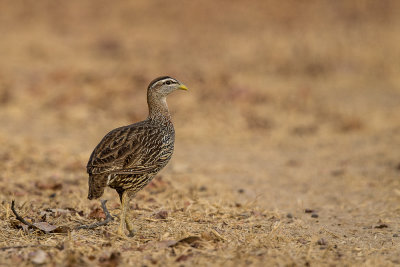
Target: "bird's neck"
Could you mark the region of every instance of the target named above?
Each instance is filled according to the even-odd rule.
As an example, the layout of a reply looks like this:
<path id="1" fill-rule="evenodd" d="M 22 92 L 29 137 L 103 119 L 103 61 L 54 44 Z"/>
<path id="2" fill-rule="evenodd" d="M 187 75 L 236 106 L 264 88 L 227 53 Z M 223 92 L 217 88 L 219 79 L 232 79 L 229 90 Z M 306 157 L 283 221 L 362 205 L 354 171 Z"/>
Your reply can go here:
<path id="1" fill-rule="evenodd" d="M 171 121 L 171 117 L 169 111 L 166 100 L 166 96 L 160 99 L 156 99 L 153 97 L 148 97 L 147 102 L 148 100 L 149 114 L 149 119 L 159 122 L 163 123 L 164 122 L 169 122 Z"/>

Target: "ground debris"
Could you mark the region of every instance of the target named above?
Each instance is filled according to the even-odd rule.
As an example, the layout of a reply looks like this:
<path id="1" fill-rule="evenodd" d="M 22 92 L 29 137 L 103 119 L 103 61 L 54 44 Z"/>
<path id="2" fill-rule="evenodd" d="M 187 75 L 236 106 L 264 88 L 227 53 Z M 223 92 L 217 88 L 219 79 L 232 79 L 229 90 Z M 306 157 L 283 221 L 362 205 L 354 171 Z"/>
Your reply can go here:
<path id="1" fill-rule="evenodd" d="M 95 223 L 94 223 L 90 225 L 82 225 L 75 228 L 76 229 L 93 229 L 98 227 L 107 225 L 109 222 L 113 220 L 113 219 L 106 206 L 106 204 L 107 200 L 101 200 L 101 204 L 103 211 L 103 212 L 105 215 L 105 219 L 102 221 Z"/>
<path id="2" fill-rule="evenodd" d="M 200 186 L 199 189 L 200 192 L 204 192 L 207 191 L 207 187 L 203 185 L 204 186 Z"/>
<path id="3" fill-rule="evenodd" d="M 41 222 L 30 223 L 28 222 L 17 213 L 15 209 L 15 202 L 13 199 L 11 206 L 11 208 L 17 220 L 21 222 L 23 224 L 22 227 L 26 233 L 30 229 L 28 228 L 40 230 L 44 233 L 67 233 L 70 229 L 69 227 L 65 226 L 55 226 L 43 221 Z"/>
<path id="4" fill-rule="evenodd" d="M 382 223 L 383 224 L 379 224 L 374 227 L 374 228 L 379 229 L 387 228 L 390 227 L 386 224 Z"/>
<path id="5" fill-rule="evenodd" d="M 48 234 L 53 233 L 67 233 L 72 230 L 69 226 L 56 226 L 44 221 L 32 223 L 28 222 L 22 217 L 19 215 L 15 209 L 15 202 L 16 201 L 12 200 L 11 209 L 15 216 L 17 220 L 23 224 L 22 227 L 26 233 L 30 228 L 39 230 L 44 233 Z M 77 229 L 93 229 L 108 224 L 112 219 L 112 217 L 108 211 L 106 205 L 107 200 L 102 200 L 101 203 L 105 217 L 103 221 L 95 223 L 91 225 L 82 225 L 74 228 Z M 41 216 L 44 217 L 46 216 Z"/>
<path id="6" fill-rule="evenodd" d="M 52 225 L 47 222 L 36 222 L 38 223 L 33 223 L 33 227 L 34 226 L 38 229 L 46 233 L 67 233 L 71 230 L 69 227 L 65 226 L 58 226 Z"/>
<path id="7" fill-rule="evenodd" d="M 198 247 L 201 240 L 201 238 L 197 236 L 190 236 L 177 240 L 168 240 L 156 241 L 152 241 L 137 248 L 139 251 L 143 251 L 148 249 L 151 248 L 163 249 L 169 247 L 175 247 L 179 245 L 186 244 L 187 244 L 193 247 Z"/>
<path id="8" fill-rule="evenodd" d="M 48 257 L 48 254 L 42 250 L 37 250 L 35 251 L 30 253 L 29 256 L 30 261 L 35 264 L 40 265 L 45 263 Z"/>
<path id="9" fill-rule="evenodd" d="M 175 261 L 178 262 L 186 261 L 187 260 L 194 255 L 191 253 L 187 253 L 189 254 L 184 254 L 177 257 Z"/>
<path id="10" fill-rule="evenodd" d="M 207 241 L 212 241 L 216 242 L 218 241 L 222 241 L 226 240 L 221 236 L 221 234 L 216 231 L 217 230 L 212 229 L 209 231 L 205 231 L 202 233 L 201 234 L 201 238 Z"/>
<path id="11" fill-rule="evenodd" d="M 157 242 L 157 247 L 160 249 L 164 248 L 169 247 L 175 246 L 178 242 L 179 241 L 173 240 L 163 240 L 165 241 L 161 241 Z"/>
<path id="12" fill-rule="evenodd" d="M 162 210 L 158 212 L 153 216 L 157 219 L 161 219 L 164 220 L 168 218 L 168 212 L 166 210 Z"/>
<path id="13" fill-rule="evenodd" d="M 158 194 L 165 191 L 170 184 L 170 182 L 163 179 L 163 176 L 157 175 L 145 188 L 145 190 L 150 192 L 152 194 Z"/>
<path id="14" fill-rule="evenodd" d="M 72 215 L 79 214 L 80 216 L 84 216 L 84 212 L 82 211 L 78 211 L 73 208 L 68 207 L 66 208 L 59 208 L 47 209 L 44 211 L 49 212 L 50 212 L 54 214 L 54 216 L 57 216 L 61 214 L 67 214 L 71 213 Z"/>
<path id="15" fill-rule="evenodd" d="M 326 240 L 324 238 L 320 238 L 317 242 L 318 245 L 322 246 L 326 246 L 327 244 Z"/>
<path id="16" fill-rule="evenodd" d="M 67 249 L 66 254 L 63 260 L 64 266 L 70 266 L 68 267 L 79 266 L 86 266 L 85 258 L 83 253 L 77 250 L 68 250 Z M 88 258 L 89 260 L 93 260 L 95 259 L 91 259 L 91 255 L 89 255 Z"/>
<path id="17" fill-rule="evenodd" d="M 109 255 L 104 255 L 99 258 L 99 264 L 100 266 L 109 267 L 114 267 L 118 266 L 121 260 L 121 253 L 119 252 L 114 251 Z"/>
<path id="18" fill-rule="evenodd" d="M 302 243 L 300 244 L 305 245 L 311 242 L 309 241 L 304 238 L 300 238 L 296 240 L 298 241 L 296 242 Z"/>
<path id="19" fill-rule="evenodd" d="M 97 207 L 95 208 L 89 213 L 88 218 L 91 219 L 103 220 L 106 219 L 106 215 L 101 208 Z"/>
<path id="20" fill-rule="evenodd" d="M 43 190 L 61 190 L 63 186 L 63 184 L 59 182 L 48 182 L 46 183 L 40 182 L 39 181 L 35 183 L 35 187 L 38 189 Z"/>
<path id="21" fill-rule="evenodd" d="M 188 244 L 192 246 L 197 242 L 201 240 L 201 238 L 197 236 L 189 236 L 187 237 L 186 237 L 178 241 L 176 244 L 172 245 L 173 246 L 181 244 Z"/>

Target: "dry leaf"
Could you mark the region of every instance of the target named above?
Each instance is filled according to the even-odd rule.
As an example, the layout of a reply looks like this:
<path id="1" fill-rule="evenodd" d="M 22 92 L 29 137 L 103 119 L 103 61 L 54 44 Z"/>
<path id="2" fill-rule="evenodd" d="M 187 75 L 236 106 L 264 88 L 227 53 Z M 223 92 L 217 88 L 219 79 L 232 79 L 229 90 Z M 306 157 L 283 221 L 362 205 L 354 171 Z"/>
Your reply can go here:
<path id="1" fill-rule="evenodd" d="M 189 258 L 193 256 L 193 254 L 187 254 L 185 255 L 186 254 L 179 256 L 176 260 L 176 262 L 179 262 L 188 260 Z"/>
<path id="2" fill-rule="evenodd" d="M 194 245 L 196 242 L 201 240 L 201 238 L 197 236 L 190 236 L 185 238 L 184 238 L 180 240 L 175 243 L 172 243 L 171 241 L 171 245 L 168 246 L 173 247 L 180 244 L 185 244 Z"/>
<path id="3" fill-rule="evenodd" d="M 66 226 L 58 226 L 52 225 L 46 222 L 36 222 L 38 223 L 33 223 L 33 227 L 34 226 L 38 229 L 43 231 L 47 233 L 68 233 L 69 230 L 70 232 L 70 228 Z"/>
<path id="4" fill-rule="evenodd" d="M 138 247 L 137 248 L 138 251 L 142 251 L 150 249 L 163 249 L 168 247 L 172 247 L 176 245 L 179 241 L 175 240 L 165 240 L 161 241 L 152 241 L 142 245 Z"/>
<path id="5" fill-rule="evenodd" d="M 62 189 L 62 183 L 50 182 L 44 183 L 40 182 L 36 182 L 35 185 L 37 189 L 44 190 L 58 190 Z"/>
<path id="6" fill-rule="evenodd" d="M 58 227 L 51 232 L 54 233 L 67 233 L 71 231 L 71 228 L 67 226 L 56 226 Z"/>
<path id="7" fill-rule="evenodd" d="M 170 183 L 168 181 L 164 181 L 162 177 L 163 176 L 157 176 L 149 183 L 145 190 L 147 190 L 151 192 L 152 193 L 159 193 L 164 191 Z"/>
<path id="8" fill-rule="evenodd" d="M 201 235 L 202 238 L 207 241 L 214 241 L 214 235 L 211 234 L 211 233 L 204 231 L 206 232 L 202 232 Z"/>
<path id="9" fill-rule="evenodd" d="M 205 232 L 201 233 L 201 237 L 205 240 L 210 241 L 223 241 L 224 239 L 216 230 L 212 229 L 211 230 L 210 232 Z"/>
<path id="10" fill-rule="evenodd" d="M 164 210 L 163 210 L 161 211 L 160 211 L 153 216 L 157 219 L 167 219 L 168 215 L 168 212 Z"/>
<path id="11" fill-rule="evenodd" d="M 97 207 L 95 209 L 91 211 L 88 217 L 88 218 L 93 219 L 101 220 L 106 219 L 106 216 L 101 208 Z"/>
<path id="12" fill-rule="evenodd" d="M 184 243 L 191 244 L 197 241 L 201 240 L 200 237 L 196 236 L 191 236 L 184 238 L 179 241 L 179 243 Z"/>
<path id="13" fill-rule="evenodd" d="M 36 222 L 38 223 L 33 223 L 34 226 L 39 229 L 47 233 L 51 232 L 57 228 L 57 226 L 52 225 L 46 222 Z"/>
<path id="14" fill-rule="evenodd" d="M 70 213 L 73 211 L 68 209 L 54 208 L 56 209 L 47 209 L 45 210 L 53 213 L 59 213 L 61 214 Z"/>
<path id="15" fill-rule="evenodd" d="M 386 224 L 382 223 L 382 224 L 377 225 L 373 228 L 380 229 L 386 228 L 390 227 Z"/>
<path id="16" fill-rule="evenodd" d="M 22 191 L 14 191 L 13 194 L 14 196 L 19 197 L 27 195 L 27 193 Z"/>
<path id="17" fill-rule="evenodd" d="M 157 244 L 158 248 L 160 249 L 168 247 L 171 247 L 177 244 L 179 242 L 175 240 L 162 240 L 164 241 L 159 241 Z"/>
<path id="18" fill-rule="evenodd" d="M 74 215 L 78 214 L 83 217 L 84 213 L 83 211 L 78 211 L 73 208 L 69 208 L 69 207 L 64 209 L 62 208 L 47 209 L 43 212 L 41 212 L 41 216 L 42 215 L 46 213 L 51 213 L 52 216 L 57 217 L 64 214 L 70 214 Z"/>

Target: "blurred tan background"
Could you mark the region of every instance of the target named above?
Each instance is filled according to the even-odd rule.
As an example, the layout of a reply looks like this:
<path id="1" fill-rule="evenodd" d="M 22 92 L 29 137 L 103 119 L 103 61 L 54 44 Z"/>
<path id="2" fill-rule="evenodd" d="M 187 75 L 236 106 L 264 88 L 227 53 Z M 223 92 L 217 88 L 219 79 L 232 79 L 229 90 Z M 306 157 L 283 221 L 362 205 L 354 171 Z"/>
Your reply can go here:
<path id="1" fill-rule="evenodd" d="M 400 1 L 371 1 L 146 1 L 1 1 L 0 5 L 0 155 L 2 200 L 7 202 L 13 197 L 32 199 L 33 184 L 38 181 L 62 181 L 75 187 L 63 193 L 80 200 L 79 205 L 87 206 L 85 165 L 93 148 L 110 129 L 142 120 L 147 116 L 146 87 L 152 79 L 161 75 L 171 75 L 189 86 L 189 92 L 176 92 L 167 99 L 176 129 L 176 150 L 171 163 L 162 173 L 169 182 L 197 188 L 207 185 L 216 191 L 208 197 L 210 202 L 227 197 L 239 202 L 254 201 L 259 206 L 282 214 L 291 213 L 307 221 L 304 208 L 319 210 L 320 221 L 327 229 L 340 235 L 354 236 L 358 248 L 386 249 L 383 259 L 396 263 L 395 248 L 385 246 L 399 230 L 400 162 Z M 385 221 L 390 227 L 376 240 L 372 240 L 373 233 L 360 230 L 372 226 Z M 35 194 L 35 202 L 42 203 L 41 194 Z M 310 235 L 318 231 L 319 227 L 310 226 Z M 109 199 L 116 198 L 115 192 L 107 192 Z M 361 256 L 361 262 L 369 261 L 366 253 Z"/>

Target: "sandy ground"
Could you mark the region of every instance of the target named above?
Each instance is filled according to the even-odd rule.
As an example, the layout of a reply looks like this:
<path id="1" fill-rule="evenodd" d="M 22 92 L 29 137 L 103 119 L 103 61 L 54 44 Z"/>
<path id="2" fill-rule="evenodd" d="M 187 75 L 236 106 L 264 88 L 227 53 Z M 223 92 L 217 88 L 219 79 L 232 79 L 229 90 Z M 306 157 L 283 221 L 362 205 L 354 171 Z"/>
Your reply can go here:
<path id="1" fill-rule="evenodd" d="M 0 126 L 0 202 L 0 265 L 99 266 L 152 265 L 303 266 L 390 266 L 400 264 L 400 149 L 400 4 L 396 1 L 226 1 L 137 1 L 88 1 L 44 1 L 0 1 Z M 157 76 L 167 74 L 179 79 L 189 87 L 189 92 L 175 92 L 168 100 L 176 131 L 176 149 L 170 164 L 131 202 L 138 234 L 133 237 L 122 238 L 115 235 L 119 217 L 106 226 L 91 230 L 73 230 L 77 225 L 93 223 L 104 218 L 99 201 L 87 201 L 87 178 L 85 167 L 92 149 L 110 129 L 144 119 L 148 115 L 145 100 L 147 83 Z M 19 214 L 32 223 L 44 222 L 65 227 L 48 234 L 23 226 L 12 214 L 10 204 L 14 198 Z M 117 193 L 110 189 L 103 196 L 112 215 L 120 214 Z"/>

